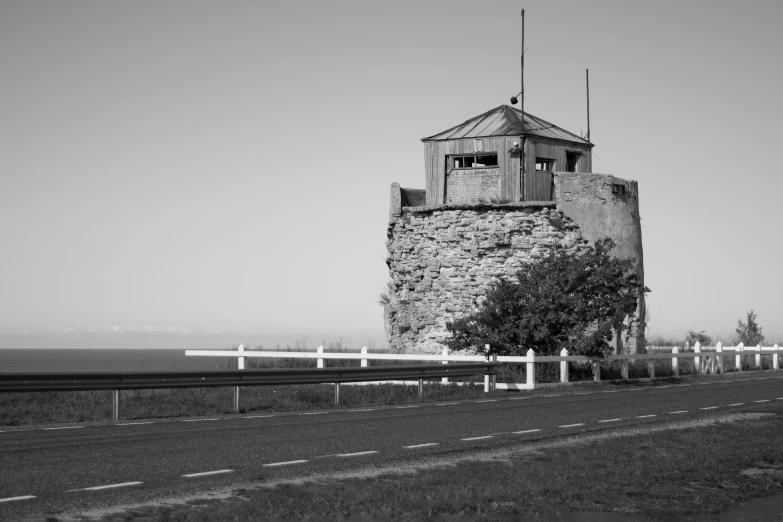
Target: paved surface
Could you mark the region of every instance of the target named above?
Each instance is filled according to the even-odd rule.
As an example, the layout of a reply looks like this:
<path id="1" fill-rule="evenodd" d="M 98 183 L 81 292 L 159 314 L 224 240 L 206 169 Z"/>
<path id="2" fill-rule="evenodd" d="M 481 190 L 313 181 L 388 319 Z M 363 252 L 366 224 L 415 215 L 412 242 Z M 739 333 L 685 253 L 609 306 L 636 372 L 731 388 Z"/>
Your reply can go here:
<path id="1" fill-rule="evenodd" d="M 81 426 L 0 432 L 0 520 L 42 519 L 48 516 L 115 504 L 141 502 L 255 481 L 358 466 L 373 466 L 445 452 L 462 452 L 596 430 L 737 411 L 783 411 L 783 376 L 704 380 L 692 383 L 634 387 L 624 386 L 620 390 L 576 393 L 558 390 L 539 397 L 510 394 L 509 398 L 364 409 L 268 415 L 249 415 L 221 419 L 149 423 L 129 422 L 99 426 Z"/>

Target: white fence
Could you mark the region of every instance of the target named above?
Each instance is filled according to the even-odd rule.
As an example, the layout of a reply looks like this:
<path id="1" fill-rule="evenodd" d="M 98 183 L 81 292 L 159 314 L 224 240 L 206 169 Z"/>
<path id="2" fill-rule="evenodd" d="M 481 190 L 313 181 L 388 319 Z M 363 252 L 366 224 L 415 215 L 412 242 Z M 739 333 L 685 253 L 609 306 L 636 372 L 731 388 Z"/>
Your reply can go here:
<path id="1" fill-rule="evenodd" d="M 628 379 L 629 361 L 647 360 L 649 378 L 655 378 L 655 369 L 654 360 L 659 359 L 670 359 L 673 374 L 677 377 L 680 373 L 679 359 L 687 358 L 694 359 L 696 374 L 725 373 L 726 358 L 734 356 L 736 370 L 742 371 L 744 357 L 753 356 L 755 368 L 761 369 L 761 356 L 772 356 L 772 370 L 779 370 L 779 355 L 782 351 L 777 344 L 771 347 L 746 347 L 742 343 L 734 347 L 724 347 L 719 343 L 713 347 L 702 347 L 697 342 L 693 348 L 693 352 L 682 352 L 676 345 L 670 353 L 625 354 L 611 355 L 605 358 L 593 358 L 585 356 L 569 355 L 566 349 L 562 349 L 559 356 L 538 356 L 532 349 L 528 350 L 526 356 L 496 356 L 498 363 L 521 363 L 526 365 L 526 383 L 496 383 L 495 389 L 531 390 L 536 388 L 535 363 L 560 362 L 559 379 L 561 383 L 569 382 L 568 362 L 589 362 L 592 366 L 593 380 L 600 381 L 600 363 L 606 361 L 621 361 L 621 377 Z M 450 355 L 448 349 L 444 348 L 442 354 L 408 354 L 368 353 L 367 347 L 363 347 L 359 353 L 344 352 L 326 353 L 320 345 L 315 352 L 305 352 L 246 350 L 241 344 L 237 350 L 186 350 L 186 356 L 238 357 L 238 369 L 245 369 L 245 357 L 303 359 L 316 359 L 318 368 L 323 368 L 325 359 L 360 360 L 363 367 L 367 366 L 369 360 L 420 361 L 441 362 L 445 364 L 452 362 L 480 362 L 488 360 L 485 355 Z M 484 381 L 484 388 L 487 393 L 490 389 L 490 377 L 486 375 Z M 448 383 L 448 378 L 443 378 L 442 383 Z"/>

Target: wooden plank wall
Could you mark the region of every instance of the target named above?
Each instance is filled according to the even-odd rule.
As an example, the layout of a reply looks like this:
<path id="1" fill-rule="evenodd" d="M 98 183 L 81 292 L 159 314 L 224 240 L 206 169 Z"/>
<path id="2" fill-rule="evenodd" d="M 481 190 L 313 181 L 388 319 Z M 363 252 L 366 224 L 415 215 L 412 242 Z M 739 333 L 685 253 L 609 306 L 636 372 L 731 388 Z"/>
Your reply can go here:
<path id="1" fill-rule="evenodd" d="M 589 147 L 576 144 L 565 144 L 550 140 L 528 137 L 526 145 L 527 156 L 526 167 L 526 172 L 531 174 L 524 181 L 524 200 L 529 201 L 551 200 L 553 196 L 551 192 L 551 176 L 539 175 L 535 174 L 535 166 L 536 158 L 544 158 L 556 161 L 553 171 L 567 171 L 566 151 L 578 151 L 582 153 L 577 162 L 577 172 L 591 172 L 591 151 Z"/>
<path id="2" fill-rule="evenodd" d="M 440 205 L 445 201 L 446 156 L 454 154 L 465 154 L 485 152 L 496 152 L 498 156 L 498 162 L 501 175 L 501 197 L 513 201 L 519 201 L 519 159 L 510 157 L 508 151 L 519 138 L 509 137 L 493 137 L 492 138 L 449 140 L 451 141 L 425 142 L 425 170 L 427 197 L 427 205 Z"/>

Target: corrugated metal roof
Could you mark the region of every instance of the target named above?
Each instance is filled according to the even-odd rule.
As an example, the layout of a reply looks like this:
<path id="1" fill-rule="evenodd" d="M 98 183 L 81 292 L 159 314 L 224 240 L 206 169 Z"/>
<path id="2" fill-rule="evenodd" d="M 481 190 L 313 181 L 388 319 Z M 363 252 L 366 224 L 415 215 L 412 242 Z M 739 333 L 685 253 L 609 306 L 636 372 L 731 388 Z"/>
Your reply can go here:
<path id="1" fill-rule="evenodd" d="M 434 141 L 467 138 L 473 138 L 499 136 L 518 136 L 522 134 L 522 111 L 504 104 L 496 108 L 468 120 L 461 124 L 429 137 L 421 139 L 424 141 Z M 533 115 L 525 112 L 524 123 L 524 132 L 528 135 L 567 141 L 584 145 L 591 145 L 586 139 Z"/>

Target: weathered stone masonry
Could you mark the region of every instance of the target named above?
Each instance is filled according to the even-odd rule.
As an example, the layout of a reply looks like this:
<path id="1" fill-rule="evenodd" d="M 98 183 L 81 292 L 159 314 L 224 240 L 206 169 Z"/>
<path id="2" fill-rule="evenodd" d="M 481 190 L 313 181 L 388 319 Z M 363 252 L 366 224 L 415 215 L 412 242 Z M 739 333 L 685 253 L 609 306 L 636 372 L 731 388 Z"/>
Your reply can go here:
<path id="1" fill-rule="evenodd" d="M 446 335 L 445 322 L 476 310 L 489 284 L 500 277 L 512 276 L 521 265 L 545 254 L 548 249 L 557 244 L 577 250 L 585 242 L 577 225 L 551 203 L 518 203 L 498 205 L 445 205 L 437 207 L 421 207 L 403 208 L 400 216 L 389 224 L 388 260 L 393 290 L 390 301 L 385 310 L 387 334 L 393 351 L 410 353 L 425 352 L 439 352 L 443 346 L 439 341 Z"/>

